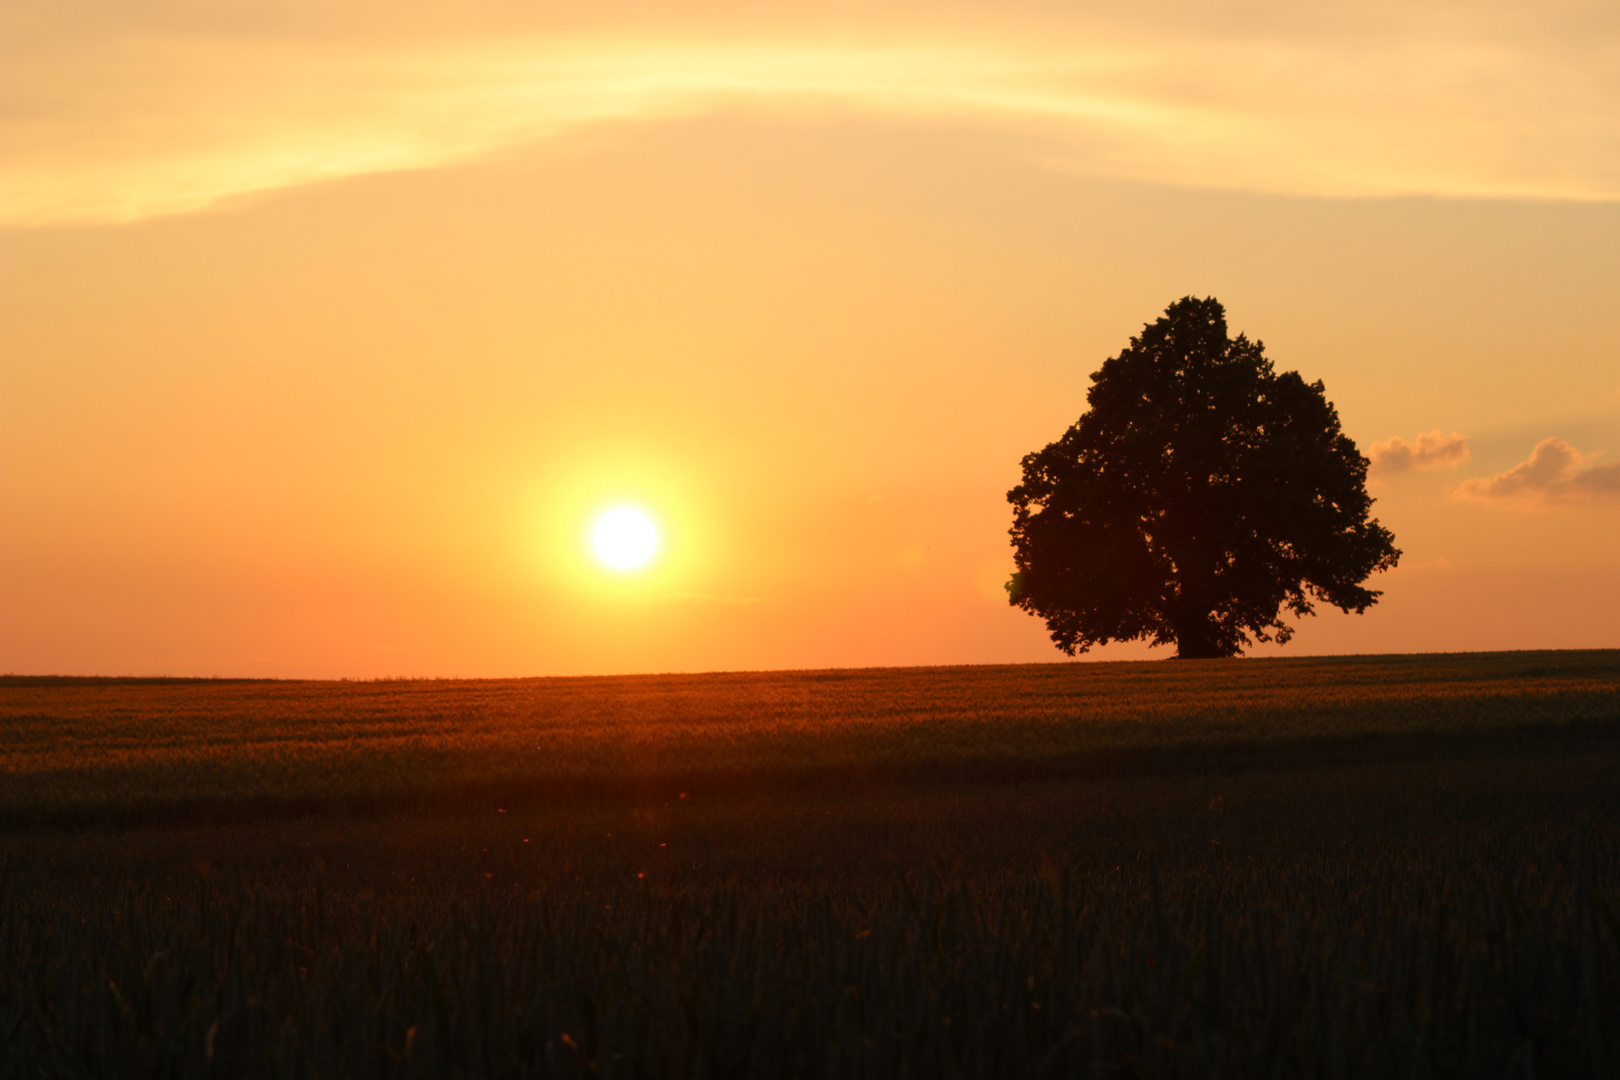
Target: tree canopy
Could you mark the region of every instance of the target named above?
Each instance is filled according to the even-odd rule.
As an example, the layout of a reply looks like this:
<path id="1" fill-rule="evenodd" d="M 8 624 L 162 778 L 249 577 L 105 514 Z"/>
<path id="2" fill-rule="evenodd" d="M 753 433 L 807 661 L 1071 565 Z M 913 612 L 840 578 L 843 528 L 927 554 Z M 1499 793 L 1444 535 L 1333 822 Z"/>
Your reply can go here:
<path id="1" fill-rule="evenodd" d="M 1087 412 L 1058 440 L 1022 459 L 1023 481 L 1011 491 L 1016 572 L 1007 586 L 1011 603 L 1045 619 L 1055 644 L 1070 655 L 1113 641 L 1147 638 L 1154 644 L 1175 643 L 1182 658 L 1233 656 L 1254 640 L 1286 643 L 1294 632 L 1283 616 L 1312 614 L 1315 600 L 1360 614 L 1382 594 L 1361 585 L 1374 572 L 1392 568 L 1400 557 L 1391 533 L 1368 516 L 1372 501 L 1364 488 L 1368 461 L 1346 435 L 1320 381 L 1307 385 L 1297 372 L 1276 373 L 1260 342 L 1228 337 L 1224 308 L 1217 300 L 1188 297 L 1178 301 L 1092 376 Z"/>

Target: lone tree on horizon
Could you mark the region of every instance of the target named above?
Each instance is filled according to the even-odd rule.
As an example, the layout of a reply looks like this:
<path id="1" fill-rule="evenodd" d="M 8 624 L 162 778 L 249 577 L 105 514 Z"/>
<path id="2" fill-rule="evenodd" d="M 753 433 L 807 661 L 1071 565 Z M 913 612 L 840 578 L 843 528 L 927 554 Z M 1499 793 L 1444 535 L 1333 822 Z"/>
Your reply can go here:
<path id="1" fill-rule="evenodd" d="M 1400 554 L 1389 531 L 1368 516 L 1372 501 L 1364 488 L 1368 462 L 1345 434 L 1320 381 L 1307 385 L 1296 371 L 1276 374 L 1259 341 L 1228 337 L 1224 308 L 1217 300 L 1185 297 L 1092 375 L 1088 411 L 1057 441 L 1022 458 L 1023 481 L 1011 491 L 1016 571 L 1007 586 L 1011 603 L 1045 619 L 1055 644 L 1070 656 L 1110 641 L 1150 638 L 1154 645 L 1176 643 L 1179 658 L 1230 657 L 1254 640 L 1287 643 L 1293 632 L 1281 614 L 1311 615 L 1314 600 L 1360 614 L 1382 594 L 1360 586 L 1371 573 L 1395 567 Z"/>

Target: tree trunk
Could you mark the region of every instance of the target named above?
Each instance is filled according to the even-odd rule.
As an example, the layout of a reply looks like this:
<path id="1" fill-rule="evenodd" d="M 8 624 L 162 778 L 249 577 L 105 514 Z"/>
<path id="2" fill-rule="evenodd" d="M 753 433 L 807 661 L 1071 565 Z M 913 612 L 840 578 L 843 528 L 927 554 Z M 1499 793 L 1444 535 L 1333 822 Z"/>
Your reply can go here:
<path id="1" fill-rule="evenodd" d="M 1229 655 L 1220 648 L 1214 619 L 1207 613 L 1200 616 L 1191 616 L 1178 620 L 1176 627 L 1177 659 L 1196 659 L 1219 658 Z"/>
<path id="2" fill-rule="evenodd" d="M 1174 562 L 1177 579 L 1177 596 L 1171 619 L 1176 638 L 1178 659 L 1195 659 L 1218 658 L 1227 654 L 1221 650 L 1211 599 L 1215 592 L 1211 558 L 1207 553 L 1208 546 L 1196 532 L 1182 541 L 1175 550 Z M 1201 507 L 1208 502 L 1208 489 L 1202 485 L 1189 494 L 1187 501 Z"/>

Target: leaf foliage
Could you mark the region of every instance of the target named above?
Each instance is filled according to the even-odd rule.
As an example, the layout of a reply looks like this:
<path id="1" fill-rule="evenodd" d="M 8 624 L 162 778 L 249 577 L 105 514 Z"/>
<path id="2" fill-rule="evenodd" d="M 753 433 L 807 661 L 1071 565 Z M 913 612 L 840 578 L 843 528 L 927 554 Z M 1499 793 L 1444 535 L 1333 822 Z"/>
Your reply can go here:
<path id="1" fill-rule="evenodd" d="M 1361 584 L 1373 573 L 1393 568 L 1400 556 L 1390 532 L 1369 516 L 1372 500 L 1365 489 L 1368 462 L 1346 434 L 1321 382 L 1307 384 L 1297 372 L 1277 373 L 1261 342 L 1228 335 L 1224 307 L 1216 300 L 1185 297 L 1093 374 L 1087 411 L 1060 439 L 1022 459 L 1023 481 L 1011 490 L 1016 571 L 1008 586 L 1010 602 L 1046 620 L 1055 644 L 1070 656 L 1108 642 L 1148 638 L 1154 645 L 1176 644 L 1181 657 L 1232 656 L 1254 641 L 1286 643 L 1294 632 L 1284 615 L 1309 616 L 1318 601 L 1361 614 L 1381 595 Z"/>

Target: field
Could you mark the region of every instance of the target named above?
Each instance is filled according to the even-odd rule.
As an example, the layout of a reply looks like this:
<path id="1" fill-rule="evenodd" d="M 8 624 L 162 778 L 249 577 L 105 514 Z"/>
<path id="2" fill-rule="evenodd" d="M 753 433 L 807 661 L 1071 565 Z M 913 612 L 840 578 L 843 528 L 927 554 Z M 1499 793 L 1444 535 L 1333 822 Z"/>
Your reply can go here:
<path id="1" fill-rule="evenodd" d="M 467 682 L 330 683 L 4 679 L 0 689 L 0 1031 L 4 1076 L 611 1076 L 615 1077 L 970 1076 L 1620 1076 L 1620 651 Z"/>
<path id="2" fill-rule="evenodd" d="M 1201 769 L 1217 758 L 1241 765 L 1314 746 L 1347 754 L 1399 744 L 1508 736 L 1612 722 L 1620 712 L 1620 652 L 1546 652 L 1194 664 L 1124 663 L 482 681 L 321 682 L 0 678 L 0 821 L 63 823 L 429 805 L 484 804 L 492 800 L 568 803 L 599 794 L 638 797 L 905 780 L 1034 778 L 1184 760 Z"/>

